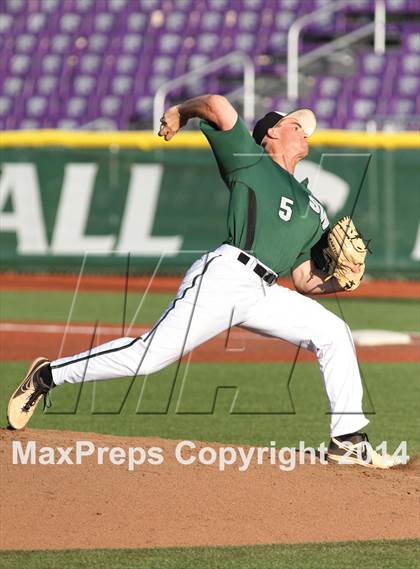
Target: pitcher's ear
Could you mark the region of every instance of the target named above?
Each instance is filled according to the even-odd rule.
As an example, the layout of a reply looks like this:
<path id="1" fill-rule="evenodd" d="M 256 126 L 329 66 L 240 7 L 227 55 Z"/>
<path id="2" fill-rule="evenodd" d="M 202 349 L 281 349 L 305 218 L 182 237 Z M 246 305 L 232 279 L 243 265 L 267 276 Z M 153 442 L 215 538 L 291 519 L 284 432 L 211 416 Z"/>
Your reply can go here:
<path id="1" fill-rule="evenodd" d="M 270 138 L 277 139 L 279 138 L 279 134 L 278 129 L 277 127 L 272 127 L 267 130 L 266 135 L 267 136 Z"/>

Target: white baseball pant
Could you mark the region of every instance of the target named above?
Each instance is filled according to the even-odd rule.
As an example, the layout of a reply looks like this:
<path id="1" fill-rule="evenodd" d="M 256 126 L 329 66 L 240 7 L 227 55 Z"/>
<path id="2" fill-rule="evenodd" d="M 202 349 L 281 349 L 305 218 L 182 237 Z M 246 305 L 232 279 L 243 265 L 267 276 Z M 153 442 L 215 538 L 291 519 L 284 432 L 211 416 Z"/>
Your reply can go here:
<path id="1" fill-rule="evenodd" d="M 55 385 L 142 375 L 148 375 L 169 365 L 201 344 L 232 326 L 239 326 L 262 334 L 280 338 L 316 353 L 330 404 L 331 416 L 331 436 L 339 436 L 357 431 L 369 423 L 362 410 L 363 389 L 351 333 L 346 323 L 314 300 L 289 289 L 278 285 L 268 286 L 252 269 L 256 261 L 244 265 L 237 260 L 241 250 L 226 244 L 198 259 L 187 272 L 174 299 L 151 330 L 137 338 L 123 337 L 101 345 L 76 355 L 59 359 L 50 363 Z"/>

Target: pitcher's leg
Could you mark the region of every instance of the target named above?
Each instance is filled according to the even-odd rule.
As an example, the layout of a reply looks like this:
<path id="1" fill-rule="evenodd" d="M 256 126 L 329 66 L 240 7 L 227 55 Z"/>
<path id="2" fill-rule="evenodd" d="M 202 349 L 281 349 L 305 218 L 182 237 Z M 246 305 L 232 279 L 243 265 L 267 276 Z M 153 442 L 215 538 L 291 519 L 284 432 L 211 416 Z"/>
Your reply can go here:
<path id="1" fill-rule="evenodd" d="M 220 253 L 213 252 L 194 263 L 185 276 L 176 297 L 152 329 L 140 338 L 120 338 L 76 355 L 51 362 L 45 358 L 37 358 L 31 365 L 27 373 L 10 398 L 7 413 L 9 424 L 12 428 L 21 429 L 25 427 L 40 401 L 56 385 L 139 375 L 147 375 L 156 371 L 175 361 L 201 343 L 223 331 L 229 326 L 232 313 L 232 299 L 237 286 L 235 279 L 228 279 L 228 286 L 220 287 L 229 264 L 222 262 Z"/>
<path id="2" fill-rule="evenodd" d="M 258 332 L 283 339 L 312 351 L 317 355 L 331 409 L 331 436 L 337 436 L 357 431 L 369 423 L 362 410 L 363 389 L 354 346 L 350 330 L 346 323 L 315 301 L 296 292 L 283 287 L 275 286 L 266 289 L 267 295 L 253 310 L 248 319 L 241 324 L 244 327 Z"/>
<path id="3" fill-rule="evenodd" d="M 367 425 L 369 421 L 363 413 L 362 403 L 363 395 L 363 388 L 354 345 L 350 329 L 344 321 L 334 315 L 333 319 L 329 321 L 330 338 L 326 340 L 322 338 L 316 347 L 316 351 L 319 362 L 321 373 L 324 379 L 326 391 L 330 402 L 331 418 L 330 428 L 332 436 L 338 436 L 358 431 Z"/>
<path id="4" fill-rule="evenodd" d="M 226 329 L 229 325 L 230 310 L 229 299 L 220 288 L 217 278 L 217 268 L 211 264 L 219 259 L 212 253 L 196 262 L 187 273 L 175 298 L 152 329 L 139 338 L 120 338 L 76 355 L 51 362 L 51 368 L 54 384 L 73 383 L 130 376 L 145 375 L 158 371 L 177 360 L 203 342 Z"/>
<path id="5" fill-rule="evenodd" d="M 76 383 L 129 376 L 134 376 L 140 373 L 149 373 L 153 370 L 145 370 L 147 362 L 142 366 L 146 355 L 146 347 L 141 338 L 133 338 L 123 337 L 109 342 L 72 356 L 59 359 L 51 362 L 51 369 L 54 385 L 60 385 L 66 383 Z"/>

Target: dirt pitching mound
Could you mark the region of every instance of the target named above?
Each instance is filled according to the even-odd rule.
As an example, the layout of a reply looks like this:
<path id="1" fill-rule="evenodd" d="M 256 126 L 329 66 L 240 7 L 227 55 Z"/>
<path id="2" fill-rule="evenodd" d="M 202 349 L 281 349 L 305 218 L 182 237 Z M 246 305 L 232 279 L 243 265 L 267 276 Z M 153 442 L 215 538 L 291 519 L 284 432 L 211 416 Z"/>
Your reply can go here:
<path id="1" fill-rule="evenodd" d="M 355 466 L 304 464 L 287 473 L 266 461 L 260 466 L 253 460 L 248 470 L 240 472 L 237 463 L 220 472 L 218 465 L 208 466 L 196 462 L 188 467 L 176 461 L 175 450 L 179 441 L 157 439 L 108 436 L 95 434 L 27 429 L 21 433 L 2 429 L 0 433 L 1 491 L 1 549 L 132 548 L 174 546 L 206 546 L 381 539 L 419 538 L 419 463 L 415 461 L 405 467 L 386 471 L 373 470 Z M 13 464 L 12 441 L 20 441 L 23 450 L 30 441 L 35 441 L 38 458 L 41 447 L 75 447 L 78 441 L 89 441 L 96 447 L 119 447 L 128 453 L 129 447 L 143 447 L 146 452 L 152 447 L 161 447 L 164 460 L 161 465 L 142 464 L 129 471 L 126 464 L 118 466 L 105 459 L 103 465 L 97 464 L 96 455 L 84 459 L 83 464 Z M 195 456 L 202 447 L 210 446 L 219 452 L 221 444 L 196 443 Z M 59 451 L 55 450 L 55 460 L 60 459 Z"/>

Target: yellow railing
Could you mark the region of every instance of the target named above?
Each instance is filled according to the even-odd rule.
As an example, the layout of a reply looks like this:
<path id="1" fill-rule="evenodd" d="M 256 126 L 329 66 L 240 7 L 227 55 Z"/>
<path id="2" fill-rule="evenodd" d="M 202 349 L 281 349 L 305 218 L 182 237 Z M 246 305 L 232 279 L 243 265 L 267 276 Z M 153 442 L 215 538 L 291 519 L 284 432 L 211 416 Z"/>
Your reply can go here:
<path id="1" fill-rule="evenodd" d="M 7 131 L 0 133 L 0 148 L 21 147 L 38 147 L 59 146 L 83 148 L 101 148 L 114 146 L 121 148 L 138 148 L 144 150 L 149 150 L 163 148 L 169 149 L 188 148 L 208 148 L 208 142 L 200 131 L 188 132 L 180 132 L 169 144 L 152 132 L 145 131 L 88 132 L 53 130 L 39 130 L 37 131 Z M 315 133 L 310 140 L 310 146 L 360 147 L 365 148 L 406 149 L 420 149 L 420 131 L 391 133 L 387 132 L 372 133 L 336 130 L 326 130 Z"/>

